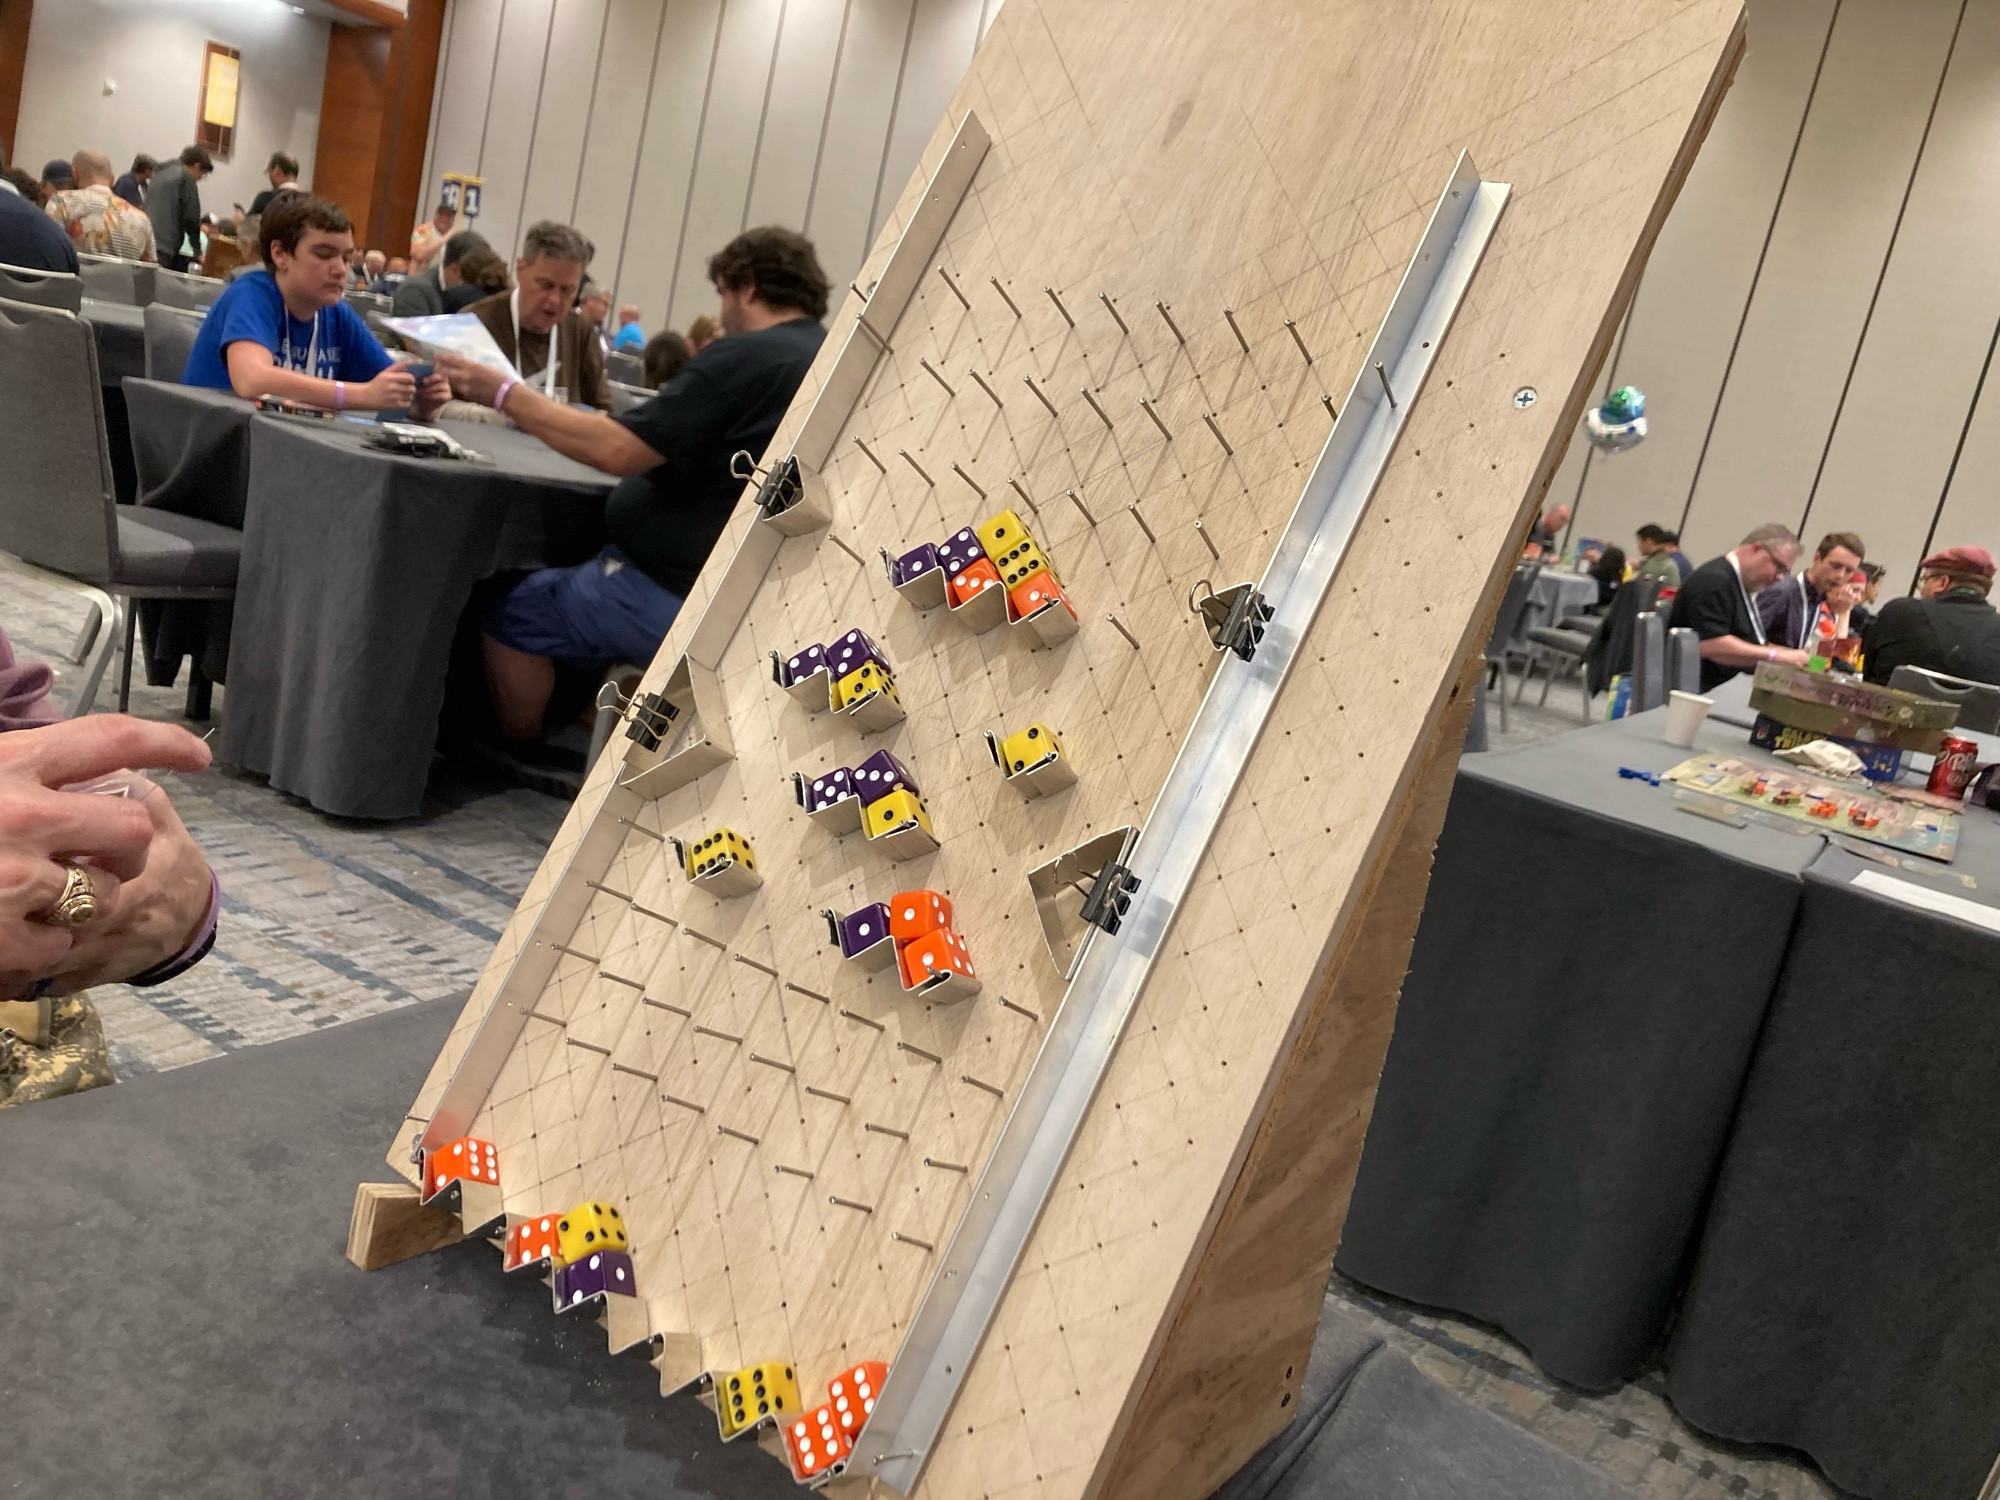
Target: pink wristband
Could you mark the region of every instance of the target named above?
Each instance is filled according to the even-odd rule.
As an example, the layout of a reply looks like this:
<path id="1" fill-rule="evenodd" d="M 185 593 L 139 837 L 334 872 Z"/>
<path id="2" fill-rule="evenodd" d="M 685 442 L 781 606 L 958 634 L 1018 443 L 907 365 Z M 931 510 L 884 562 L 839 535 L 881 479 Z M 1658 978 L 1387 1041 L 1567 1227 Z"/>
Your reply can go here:
<path id="1" fill-rule="evenodd" d="M 518 381 L 512 378 L 507 378 L 503 382 L 496 393 L 492 403 L 493 410 L 503 411 L 505 402 L 512 389 L 517 385 Z"/>
<path id="2" fill-rule="evenodd" d="M 345 395 L 344 382 L 336 380 L 334 384 L 335 390 L 335 410 L 345 410 Z"/>

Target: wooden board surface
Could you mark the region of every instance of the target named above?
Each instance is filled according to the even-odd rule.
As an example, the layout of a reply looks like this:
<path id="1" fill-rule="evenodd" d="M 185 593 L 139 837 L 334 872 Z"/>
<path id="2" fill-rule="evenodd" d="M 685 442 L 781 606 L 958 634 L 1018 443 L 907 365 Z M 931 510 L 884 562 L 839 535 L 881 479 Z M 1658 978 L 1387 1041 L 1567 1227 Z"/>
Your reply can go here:
<path id="1" fill-rule="evenodd" d="M 1386 1038 L 1388 982 L 1413 922 L 1422 846 L 1441 811 L 1434 744 L 1508 558 L 1562 447 L 1647 242 L 1737 49 L 1736 0 L 1656 0 L 1597 13 L 1555 4 L 1292 5 L 1256 0 L 1109 7 L 1082 0 L 1009 0 L 861 279 L 879 269 L 957 121 L 974 110 L 994 142 L 937 255 L 973 305 L 928 274 L 826 470 L 840 549 L 821 533 L 788 541 L 717 670 L 737 759 L 647 807 L 563 957 L 474 1129 L 498 1143 L 510 1211 L 543 1213 L 595 1196 L 623 1204 L 654 1330 L 676 1336 L 676 1372 L 789 1358 L 808 1394 L 853 1360 L 892 1357 L 968 1188 L 986 1151 L 1043 1033 L 998 997 L 1049 1016 L 1064 988 L 1043 950 L 1026 870 L 1114 826 L 1142 821 L 1204 692 L 1215 658 L 1184 600 L 1198 579 L 1224 585 L 1259 576 L 1348 387 L 1460 148 L 1515 192 L 1492 248 L 1191 893 L 923 1481 L 927 1495 L 1078 1495 L 1144 1469 L 1119 1443 L 1149 1432 L 1152 1371 L 1201 1367 L 1173 1342 L 1204 1257 L 1300 1039 L 1351 1024 Z M 873 554 L 938 539 L 1010 502 L 1012 477 L 1040 504 L 1023 514 L 1077 602 L 1084 629 L 1052 651 L 1004 629 L 980 637 L 895 599 Z M 947 892 L 986 988 L 969 1003 L 929 1008 L 835 960 L 819 917 L 924 884 Z M 811 825 L 792 802 L 786 776 L 850 763 L 886 744 L 917 771 L 942 848 L 907 865 Z M 887 647 L 909 720 L 868 739 L 794 703 L 771 683 L 766 658 L 859 626 Z M 593 774 L 410 1114 L 425 1120 L 606 789 L 609 760 Z M 1072 790 L 1031 803 L 1000 782 L 981 737 L 1037 719 L 1060 729 L 1082 778 Z M 723 903 L 687 886 L 655 833 L 695 837 L 721 824 L 754 840 L 764 887 Z M 1345 1145 L 1300 1157 L 1321 1191 L 1343 1199 L 1374 1076 L 1367 1065 L 1331 1069 Z M 720 572 L 711 566 L 648 677 L 663 682 Z M 1240 1449 L 1256 1421 L 1178 1440 L 1196 1458 Z M 1318 1263 L 1338 1216 L 1299 1219 L 1300 1264 Z M 1179 1463 L 1140 1494 L 1197 1493 L 1198 1464 Z M 827 368 L 821 361 L 771 450 L 781 453 Z M 1278 1302 L 1299 1295 L 1294 1264 L 1265 1272 Z M 1268 1353 L 1296 1337 L 1290 1317 L 1273 1314 Z M 718 566 L 751 521 L 745 507 L 716 553 Z M 407 1122 L 389 1159 L 407 1173 Z"/>

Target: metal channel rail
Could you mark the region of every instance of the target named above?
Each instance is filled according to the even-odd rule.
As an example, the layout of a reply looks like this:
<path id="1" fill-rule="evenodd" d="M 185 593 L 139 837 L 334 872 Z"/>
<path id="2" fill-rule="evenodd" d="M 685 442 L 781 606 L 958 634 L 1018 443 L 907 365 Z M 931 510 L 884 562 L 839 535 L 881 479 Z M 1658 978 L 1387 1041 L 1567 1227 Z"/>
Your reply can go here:
<path id="1" fill-rule="evenodd" d="M 1481 181 L 1468 155 L 1461 156 L 1259 586 L 1272 615 L 1261 643 L 1247 662 L 1225 655 L 1128 861 L 1139 882 L 1131 911 L 1116 933 L 1095 933 L 899 1351 L 856 1449 L 839 1473 L 874 1476 L 902 1495 L 913 1491 L 1093 1100 L 1178 909 L 1344 556 L 1500 217 L 1510 187 Z"/>

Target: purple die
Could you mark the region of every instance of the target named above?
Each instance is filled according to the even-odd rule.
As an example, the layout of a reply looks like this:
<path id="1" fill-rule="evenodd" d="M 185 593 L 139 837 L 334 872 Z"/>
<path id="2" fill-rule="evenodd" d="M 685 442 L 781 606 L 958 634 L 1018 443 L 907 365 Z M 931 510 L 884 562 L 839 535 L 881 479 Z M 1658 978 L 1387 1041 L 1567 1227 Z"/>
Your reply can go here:
<path id="1" fill-rule="evenodd" d="M 606 1293 L 637 1295 L 630 1258 L 626 1254 L 614 1251 L 594 1251 L 582 1259 L 559 1268 L 556 1273 L 555 1285 L 556 1301 L 559 1309 L 568 1309 Z"/>
<path id="2" fill-rule="evenodd" d="M 909 583 L 921 576 L 940 568 L 939 549 L 935 544 L 925 543 L 898 557 L 893 566 L 893 583 L 899 587 Z"/>
<path id="3" fill-rule="evenodd" d="M 871 639 L 858 629 L 852 629 L 841 636 L 828 650 L 828 659 L 833 678 L 837 682 L 860 667 L 866 661 L 874 661 L 886 672 L 891 671 L 887 658 Z"/>
<path id="4" fill-rule="evenodd" d="M 893 790 L 905 789 L 921 797 L 921 790 L 910 769 L 889 751 L 884 748 L 872 754 L 852 771 L 852 789 L 866 803 L 872 803 Z"/>
<path id="5" fill-rule="evenodd" d="M 852 771 L 844 767 L 820 774 L 809 783 L 805 807 L 809 813 L 822 811 L 855 794 Z"/>
<path id="6" fill-rule="evenodd" d="M 840 946 L 844 958 L 853 958 L 890 936 L 890 912 L 886 903 L 875 903 L 863 907 L 840 919 Z"/>
<path id="7" fill-rule="evenodd" d="M 937 556 L 948 577 L 955 576 L 971 563 L 986 557 L 985 551 L 974 531 L 966 527 L 937 547 Z"/>
<path id="8" fill-rule="evenodd" d="M 803 680 L 827 665 L 826 647 L 819 644 L 814 644 L 797 653 L 784 663 L 784 685 L 788 687 Z"/>

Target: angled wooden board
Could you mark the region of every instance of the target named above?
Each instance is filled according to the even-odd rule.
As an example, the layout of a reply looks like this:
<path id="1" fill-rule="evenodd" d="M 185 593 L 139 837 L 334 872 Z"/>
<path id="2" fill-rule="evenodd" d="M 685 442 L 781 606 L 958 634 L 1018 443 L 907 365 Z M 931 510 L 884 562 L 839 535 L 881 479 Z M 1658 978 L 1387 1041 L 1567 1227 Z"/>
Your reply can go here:
<path id="1" fill-rule="evenodd" d="M 529 1011 L 471 1127 L 499 1145 L 509 1211 L 539 1214 L 594 1196 L 622 1203 L 666 1385 L 769 1357 L 791 1361 L 808 1395 L 856 1359 L 892 1359 L 1065 988 L 1044 952 L 1027 869 L 1148 813 L 1216 668 L 1188 591 L 1259 577 L 1461 149 L 1514 195 L 1145 991 L 919 1486 L 929 1495 L 1201 1495 L 1286 1418 L 1365 1122 L 1462 718 L 1462 674 L 1658 227 L 1742 46 L 1737 0 L 1652 0 L 1597 12 L 1542 0 L 1515 5 L 1009 0 L 858 282 L 871 286 L 969 114 L 992 142 L 825 466 L 832 529 L 786 540 L 713 665 L 734 759 L 651 803 L 612 788 L 616 751 L 596 767 L 389 1152 L 398 1169 L 496 1003 Z M 874 555 L 937 539 L 1010 503 L 1021 510 L 1079 606 L 1080 633 L 1050 650 L 1007 627 L 982 635 L 897 599 Z M 948 893 L 985 987 L 970 1002 L 929 1007 L 835 959 L 819 916 L 922 885 Z M 915 768 L 941 847 L 903 865 L 807 821 L 787 777 L 851 763 L 885 745 Z M 786 697 L 766 661 L 854 626 L 885 645 L 909 717 L 872 737 Z M 1034 802 L 1002 783 L 982 738 L 1038 719 L 1061 730 L 1081 779 Z M 754 841 L 763 887 L 720 902 L 682 880 L 662 840 L 719 826 Z M 647 678 L 663 685 L 754 519 L 744 505 Z M 851 294 L 770 455 L 784 454 L 864 303 Z M 571 857 L 610 837 L 616 847 L 594 888 L 578 891 Z M 550 967 L 525 1001 L 502 990 L 524 952 Z"/>

